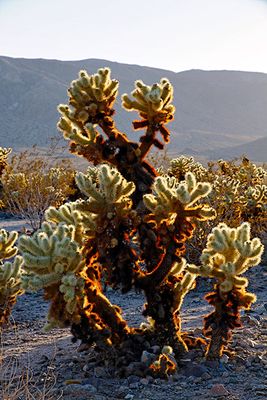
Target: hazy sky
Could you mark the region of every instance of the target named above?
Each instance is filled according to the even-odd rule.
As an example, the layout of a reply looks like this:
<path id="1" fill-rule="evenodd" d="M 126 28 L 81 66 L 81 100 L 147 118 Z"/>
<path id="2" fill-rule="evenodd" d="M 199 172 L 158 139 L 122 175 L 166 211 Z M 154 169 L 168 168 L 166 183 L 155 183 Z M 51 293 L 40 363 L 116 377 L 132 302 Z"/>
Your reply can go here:
<path id="1" fill-rule="evenodd" d="M 74 60 L 90 58 L 99 58 L 126 63 L 144 65 L 179 71 L 195 68 L 208 69 L 226 69 L 267 72 L 267 0 L 101 0 L 0 0 L 0 55 L 30 58 L 50 58 L 66 60 Z"/>

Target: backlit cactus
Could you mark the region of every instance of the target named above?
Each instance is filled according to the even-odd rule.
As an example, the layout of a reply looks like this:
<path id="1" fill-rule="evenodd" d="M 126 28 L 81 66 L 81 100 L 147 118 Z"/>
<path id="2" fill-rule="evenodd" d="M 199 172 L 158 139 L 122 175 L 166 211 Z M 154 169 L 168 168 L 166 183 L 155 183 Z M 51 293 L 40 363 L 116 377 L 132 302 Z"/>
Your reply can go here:
<path id="1" fill-rule="evenodd" d="M 74 240 L 75 234 L 75 227 L 72 225 L 66 225 L 61 223 L 57 226 L 53 226 L 47 222 L 44 222 L 40 230 L 36 231 L 31 237 L 22 234 L 19 240 L 19 249 L 23 256 L 24 262 L 24 269 L 26 273 L 22 280 L 23 289 L 32 290 L 45 289 L 45 295 L 47 299 L 52 300 L 52 304 L 48 316 L 48 328 L 55 326 L 64 326 L 69 321 L 78 322 L 80 319 L 79 300 L 82 308 L 82 293 L 84 281 L 80 276 L 85 264 L 81 254 L 81 248 L 78 243 Z"/>
<path id="2" fill-rule="evenodd" d="M 89 168 L 86 173 L 88 174 L 78 173 L 76 177 L 76 183 L 82 193 L 88 197 L 88 201 L 86 203 L 86 208 L 90 213 L 98 215 L 107 215 L 107 219 L 113 217 L 112 213 L 114 212 L 118 215 L 127 215 L 131 207 L 132 202 L 130 196 L 135 191 L 135 186 L 133 182 L 127 182 L 123 177 L 116 169 L 104 164 L 97 170 L 97 174 L 95 177 L 95 168 Z"/>
<path id="3" fill-rule="evenodd" d="M 211 340 L 207 352 L 208 359 L 218 359 L 222 354 L 224 346 L 229 339 L 233 328 L 241 326 L 239 315 L 239 310 L 243 308 L 249 309 L 252 303 L 256 301 L 256 295 L 246 292 L 246 288 L 249 280 L 241 275 L 251 267 L 259 264 L 263 250 L 263 246 L 258 238 L 250 239 L 250 225 L 244 222 L 239 228 L 229 228 L 226 224 L 222 223 L 213 229 L 212 233 L 208 237 L 207 245 L 202 254 L 201 259 L 201 266 L 197 267 L 192 265 L 188 266 L 188 270 L 193 273 L 206 277 L 211 277 L 216 279 L 215 292 L 207 295 L 206 300 L 215 307 L 215 311 L 208 315 L 205 319 L 204 331 L 207 336 L 211 336 Z"/>
<path id="4" fill-rule="evenodd" d="M 209 219 L 215 217 L 215 212 L 211 207 L 204 205 L 196 206 L 197 202 L 208 195 L 212 188 L 210 184 L 205 182 L 197 182 L 194 175 L 188 172 L 185 176 L 185 181 L 181 182 L 177 181 L 174 177 L 158 177 L 155 182 L 152 188 L 154 193 L 145 195 L 144 198 L 144 205 L 154 214 L 157 221 L 174 220 L 177 215 L 183 217 L 193 218 L 201 220 Z"/>
<path id="5" fill-rule="evenodd" d="M 141 117 L 149 121 L 156 121 L 159 123 L 163 121 L 166 122 L 172 119 L 175 111 L 175 107 L 171 103 L 173 99 L 173 88 L 168 79 L 163 77 L 160 82 L 155 84 L 151 86 L 145 85 L 141 80 L 135 81 L 135 89 L 130 93 L 134 97 L 134 101 L 126 94 L 122 95 L 122 107 L 129 111 L 135 110 L 135 111 L 139 112 Z"/>
<path id="6" fill-rule="evenodd" d="M 6 168 L 7 164 L 7 159 L 9 154 L 11 153 L 12 149 L 10 148 L 4 148 L 0 147 L 0 176 L 1 176 L 4 169 Z"/>
<path id="7" fill-rule="evenodd" d="M 164 126 L 173 119 L 175 109 L 173 105 L 173 89 L 167 78 L 150 86 L 136 80 L 134 92 L 122 95 L 122 106 L 129 111 L 137 111 L 141 119 L 133 122 L 134 130 L 144 129 L 144 133 L 138 142 L 130 141 L 125 134 L 117 129 L 113 117 L 115 112 L 113 108 L 118 91 L 118 81 L 111 78 L 109 68 L 103 68 L 91 76 L 82 70 L 77 80 L 73 81 L 68 91 L 69 105 L 59 105 L 61 117 L 58 126 L 70 144 L 71 152 L 78 154 L 94 164 L 85 173 L 79 172 L 74 179 L 82 195 L 82 199 L 49 207 L 45 213 L 45 222 L 31 237 L 23 235 L 19 240 L 19 248 L 24 260 L 23 287 L 28 290 L 43 289 L 45 298 L 51 301 L 47 328 L 70 326 L 73 338 L 88 346 L 94 345 L 104 363 L 114 363 L 122 375 L 133 374 L 166 377 L 175 373 L 188 350 L 197 346 L 206 346 L 206 341 L 182 332 L 181 315 L 183 301 L 187 293 L 195 287 L 196 277 L 200 275 L 216 278 L 216 291 L 207 295 L 207 300 L 215 307 L 215 311 L 205 318 L 205 335 L 211 338 L 207 351 L 208 358 L 219 358 L 233 328 L 239 325 L 238 312 L 240 308 L 248 308 L 255 297 L 246 291 L 247 279 L 241 276 L 246 269 L 259 263 L 262 247 L 259 239 L 250 240 L 248 223 L 236 229 L 220 224 L 209 236 L 207 247 L 203 252 L 201 266 L 189 265 L 185 259 L 186 243 L 201 226 L 210 226 L 216 215 L 213 205 L 214 199 L 225 186 L 224 204 L 236 204 L 238 209 L 237 217 L 241 217 L 240 204 L 254 202 L 261 207 L 265 204 L 265 192 L 262 173 L 244 161 L 242 176 L 236 180 L 237 170 L 233 172 L 228 163 L 221 161 L 216 164 L 218 175 L 215 180 L 212 164 L 205 168 L 191 158 L 182 156 L 172 162 L 168 174 L 161 176 L 145 157 L 154 145 L 161 150 L 169 140 L 169 131 Z M 143 292 L 146 300 L 143 311 L 146 320 L 138 327 L 130 327 L 123 317 L 122 310 L 110 302 L 103 289 L 107 286 L 127 292 L 133 289 Z M 252 172 L 257 174 L 257 187 L 244 191 L 242 201 L 239 190 L 253 180 L 247 176 Z M 163 143 L 156 138 L 158 132 L 163 136 Z M 216 196 L 211 193 L 214 180 Z M 159 350 L 156 355 L 152 349 L 155 345 Z M 141 369 L 135 371 L 136 363 Z"/>
<path id="8" fill-rule="evenodd" d="M 18 235 L 15 231 L 9 232 L 1 228 L 0 233 L 0 327 L 6 323 L 7 323 L 12 308 L 16 301 L 17 296 L 23 293 L 21 285 L 21 277 L 23 260 L 22 257 L 16 255 L 17 253 L 17 249 L 14 245 L 17 239 Z M 3 262 L 3 260 L 13 258 L 13 261 L 7 261 Z"/>

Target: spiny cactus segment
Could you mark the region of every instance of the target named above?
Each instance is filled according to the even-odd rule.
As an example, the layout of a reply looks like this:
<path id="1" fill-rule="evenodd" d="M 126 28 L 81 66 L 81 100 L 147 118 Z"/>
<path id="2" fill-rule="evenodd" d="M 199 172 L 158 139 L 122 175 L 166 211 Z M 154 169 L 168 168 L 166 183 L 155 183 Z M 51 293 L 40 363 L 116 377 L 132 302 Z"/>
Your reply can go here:
<path id="1" fill-rule="evenodd" d="M 135 81 L 135 89 L 130 93 L 134 99 L 133 101 L 128 94 L 122 94 L 122 107 L 129 111 L 137 111 L 142 119 L 133 122 L 134 129 L 142 129 L 147 127 L 146 134 L 140 138 L 141 143 L 140 150 L 142 158 L 147 154 L 151 146 L 154 145 L 159 149 L 163 149 L 164 145 L 155 137 L 155 133 L 159 130 L 164 140 L 168 144 L 170 132 L 166 129 L 165 124 L 172 120 L 174 116 L 175 108 L 173 104 L 171 104 L 173 100 L 173 88 L 168 79 L 164 77 L 159 83 L 156 83 L 151 86 L 144 84 L 141 80 Z"/>
<path id="2" fill-rule="evenodd" d="M 23 293 L 21 285 L 21 277 L 23 260 L 22 257 L 16 255 L 17 253 L 17 247 L 14 246 L 18 236 L 17 232 L 13 231 L 9 233 L 5 229 L 1 229 L 0 232 L 0 327 L 7 323 L 13 305 L 15 304 L 17 296 Z M 2 260 L 8 259 L 13 258 L 13 261 L 8 261 L 2 262 Z"/>
<path id="3" fill-rule="evenodd" d="M 239 228 L 230 228 L 223 222 L 213 229 L 211 234 L 208 237 L 207 245 L 202 254 L 201 259 L 202 264 L 198 267 L 192 265 L 188 266 L 188 270 L 193 273 L 206 277 L 211 277 L 216 279 L 215 292 L 209 293 L 206 297 L 207 301 L 215 307 L 215 311 L 205 317 L 204 332 L 211 340 L 207 352 L 207 359 L 219 359 L 222 354 L 224 347 L 231 336 L 231 330 L 235 327 L 240 327 L 241 324 L 239 312 L 241 308 L 249 309 L 252 303 L 256 301 L 256 295 L 246 292 L 246 288 L 248 285 L 248 279 L 240 275 L 246 272 L 250 267 L 259 265 L 263 251 L 263 246 L 259 238 L 250 239 L 250 225 L 244 222 Z"/>
<path id="4" fill-rule="evenodd" d="M 172 119 L 175 111 L 175 107 L 171 103 L 173 100 L 173 88 L 168 79 L 164 78 L 159 82 L 161 83 L 156 83 L 151 86 L 145 84 L 140 80 L 135 81 L 135 89 L 131 93 L 132 97 L 134 97 L 134 101 L 126 94 L 122 94 L 122 107 L 129 111 L 135 110 L 140 113 L 140 115 L 144 120 L 160 122 L 167 122 Z"/>
<path id="5" fill-rule="evenodd" d="M 0 147 L 0 176 L 1 176 L 4 169 L 6 168 L 7 164 L 7 159 L 9 155 L 12 151 L 12 149 L 10 148 L 4 148 Z"/>
<path id="6" fill-rule="evenodd" d="M 89 212 L 96 214 L 110 214 L 106 216 L 111 219 L 112 217 L 112 212 L 116 211 L 117 215 L 125 215 L 129 210 L 132 203 L 130 196 L 135 191 L 135 186 L 133 182 L 128 182 L 123 177 L 116 169 L 104 164 L 97 169 L 97 175 L 95 176 L 96 172 L 94 168 L 90 168 L 87 170 L 87 174 L 77 173 L 76 180 L 77 185 L 83 194 L 85 194 L 88 198 L 87 207 Z"/>
<path id="7" fill-rule="evenodd" d="M 80 276 L 85 264 L 81 254 L 81 249 L 78 243 L 74 240 L 75 234 L 75 227 L 72 225 L 66 225 L 61 223 L 56 226 L 44 222 L 40 230 L 36 231 L 31 237 L 22 234 L 19 240 L 19 248 L 24 260 L 24 268 L 27 274 L 23 277 L 22 282 L 24 289 L 37 290 L 44 287 L 46 298 L 52 300 L 52 304 L 48 316 L 48 328 L 55 326 L 64 326 L 70 320 L 76 322 L 80 320 L 79 309 L 79 302 L 81 299 L 84 282 Z"/>
<path id="8" fill-rule="evenodd" d="M 167 220 L 174 222 L 176 216 L 179 218 L 194 218 L 201 220 L 209 219 L 214 217 L 215 213 L 213 209 L 207 205 L 195 206 L 197 202 L 208 195 L 211 190 L 211 185 L 206 182 L 197 182 L 194 175 L 190 172 L 185 175 L 185 181 L 179 182 L 173 177 L 157 177 L 152 188 L 153 190 L 153 194 L 148 194 L 144 196 L 144 205 L 154 214 L 157 221 L 160 222 Z"/>

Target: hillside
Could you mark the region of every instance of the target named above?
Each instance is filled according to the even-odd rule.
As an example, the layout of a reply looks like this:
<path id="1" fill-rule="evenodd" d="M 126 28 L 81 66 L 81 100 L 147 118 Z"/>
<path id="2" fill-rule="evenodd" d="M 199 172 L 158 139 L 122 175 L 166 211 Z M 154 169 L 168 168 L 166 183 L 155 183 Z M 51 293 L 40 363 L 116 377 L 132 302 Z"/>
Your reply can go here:
<path id="1" fill-rule="evenodd" d="M 251 141 L 267 136 L 267 74 L 247 72 L 192 70 L 178 73 L 154 68 L 123 64 L 102 60 L 91 59 L 78 61 L 66 61 L 35 59 L 22 59 L 6 57 L 0 57 L 0 103 L 1 107 L 0 122 L 0 132 L 1 146 L 11 146 L 16 149 L 33 145 L 48 146 L 49 138 L 58 135 L 56 126 L 59 116 L 57 110 L 57 104 L 67 102 L 66 90 L 70 81 L 76 78 L 80 69 L 85 69 L 90 73 L 94 73 L 100 66 L 109 66 L 112 70 L 112 76 L 120 81 L 120 94 L 133 90 L 133 84 L 136 79 L 140 79 L 149 84 L 156 82 L 162 77 L 167 77 L 173 84 L 175 93 L 176 119 L 170 126 L 172 133 L 172 138 L 170 149 L 171 153 L 179 153 L 185 150 L 194 154 L 201 154 L 207 150 L 212 151 L 225 148 L 225 153 L 230 148 L 243 145 Z M 119 127 L 128 133 L 130 137 L 134 138 L 136 134 L 131 131 L 131 122 L 136 116 L 121 109 L 118 100 L 116 120 Z M 263 157 L 257 161 L 267 161 L 263 153 Z M 256 156 L 261 153 L 255 152 Z"/>
<path id="2" fill-rule="evenodd" d="M 232 147 L 228 147 L 221 149 L 210 151 L 211 150 L 201 153 L 210 159 L 226 158 L 231 159 L 239 156 L 245 154 L 250 160 L 261 160 L 266 162 L 267 158 L 267 136 L 262 138 L 261 138 L 236 146 Z"/>

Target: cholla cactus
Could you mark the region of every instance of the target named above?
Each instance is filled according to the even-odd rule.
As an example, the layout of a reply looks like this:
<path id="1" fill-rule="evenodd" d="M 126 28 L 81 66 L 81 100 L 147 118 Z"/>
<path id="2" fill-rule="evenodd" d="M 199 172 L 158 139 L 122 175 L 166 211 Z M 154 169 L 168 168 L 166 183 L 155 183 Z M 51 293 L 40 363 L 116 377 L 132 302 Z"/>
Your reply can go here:
<path id="1" fill-rule="evenodd" d="M 122 94 L 122 105 L 126 110 L 130 111 L 135 110 L 139 112 L 141 117 L 146 120 L 151 121 L 155 120 L 159 123 L 163 121 L 165 122 L 169 120 L 173 119 L 173 115 L 175 111 L 175 107 L 171 103 L 173 99 L 173 88 L 168 79 L 164 78 L 158 83 L 152 85 L 152 87 L 145 84 L 140 80 L 135 82 L 136 89 L 130 93 L 136 99 L 132 100 L 127 94 Z"/>
<path id="2" fill-rule="evenodd" d="M 1 176 L 4 169 L 6 168 L 7 164 L 7 159 L 8 155 L 12 152 L 12 149 L 10 148 L 4 148 L 0 147 L 0 176 Z"/>
<path id="3" fill-rule="evenodd" d="M 7 166 L 7 158 L 10 153 L 11 153 L 12 149 L 10 148 L 4 148 L 0 147 L 0 178 L 3 173 L 3 172 Z M 1 209 L 4 205 L 4 202 L 1 200 L 2 194 L 1 195 L 2 189 L 2 183 L 0 179 L 0 207 Z"/>
<path id="4" fill-rule="evenodd" d="M 173 99 L 173 88 L 168 79 L 164 78 L 159 83 L 149 86 L 139 80 L 135 82 L 135 90 L 130 93 L 134 97 L 133 101 L 128 94 L 122 94 L 122 107 L 129 111 L 137 111 L 142 119 L 141 121 L 134 121 L 133 124 L 134 129 L 141 129 L 147 126 L 147 131 L 145 135 L 140 138 L 142 143 L 140 147 L 140 154 L 143 159 L 153 144 L 159 149 L 163 149 L 164 145 L 154 136 L 158 130 L 163 136 L 164 142 L 169 143 L 169 132 L 164 125 L 173 119 L 175 108 L 171 103 Z"/>
<path id="5" fill-rule="evenodd" d="M 6 323 L 10 314 L 13 305 L 15 304 L 17 296 L 23 293 L 21 286 L 21 277 L 22 269 L 21 269 L 23 261 L 20 256 L 16 256 L 17 252 L 17 249 L 14 245 L 18 237 L 17 233 L 13 231 L 9 233 L 6 230 L 2 229 L 0 231 L 0 327 Z M 2 260 L 7 259 L 15 257 L 12 262 L 5 261 L 7 262 L 2 263 Z"/>
<path id="6" fill-rule="evenodd" d="M 70 103 L 73 108 L 72 110 L 62 104 L 58 107 L 63 116 L 59 124 L 60 129 L 69 126 L 73 121 L 76 125 L 77 122 L 86 123 L 90 117 L 102 112 L 104 113 L 111 109 L 116 99 L 119 84 L 117 80 L 111 80 L 110 75 L 110 68 L 100 68 L 96 74 L 89 76 L 86 71 L 80 71 L 78 80 L 73 80 L 70 87 L 68 90 L 70 97 Z M 67 133 L 69 129 L 66 129 L 66 135 Z M 62 123 L 65 126 L 61 126 Z"/>
<path id="7" fill-rule="evenodd" d="M 184 243 L 192 234 L 195 228 L 195 221 L 200 220 L 204 221 L 215 216 L 214 211 L 211 207 L 204 204 L 197 204 L 199 200 L 205 198 L 211 190 L 211 185 L 208 183 L 197 183 L 193 173 L 187 173 L 183 182 L 179 182 L 173 177 L 157 177 L 152 188 L 152 194 L 148 194 L 144 195 L 144 204 L 151 212 L 144 218 L 150 226 L 156 226 L 158 237 L 158 244 L 162 246 L 166 249 L 160 261 L 155 269 L 149 273 L 142 276 L 137 280 L 137 285 L 144 289 L 148 302 L 145 311 L 145 315 L 152 317 L 155 322 L 155 328 L 159 335 L 163 331 L 168 331 L 170 336 L 168 343 L 161 343 L 171 345 L 176 352 L 182 352 L 187 350 L 187 347 L 193 345 L 190 341 L 186 343 L 181 334 L 181 327 L 179 314 L 181 305 L 184 297 L 194 284 L 195 276 L 184 272 L 185 263 L 180 257 L 185 251 Z M 153 294 L 157 291 L 157 297 Z"/>
<path id="8" fill-rule="evenodd" d="M 86 71 L 80 71 L 78 79 L 73 81 L 68 91 L 70 99 L 70 106 L 61 104 L 58 109 L 62 116 L 58 124 L 58 128 L 62 131 L 65 138 L 71 140 L 72 152 L 83 155 L 89 160 L 97 164 L 103 160 L 103 151 L 104 139 L 101 134 L 96 131 L 95 126 L 101 122 L 103 118 L 111 116 L 114 112 L 112 108 L 118 92 L 118 81 L 113 79 L 111 80 L 109 68 L 100 68 L 95 75 L 88 75 Z"/>
<path id="9" fill-rule="evenodd" d="M 181 182 L 177 181 L 174 177 L 158 177 L 155 181 L 153 188 L 154 193 L 145 195 L 144 198 L 144 204 L 153 214 L 158 225 L 167 220 L 170 227 L 175 222 L 176 216 L 178 219 L 185 218 L 193 218 L 201 220 L 209 219 L 214 217 L 215 213 L 213 209 L 207 205 L 200 205 L 196 206 L 197 202 L 208 195 L 211 190 L 211 185 L 206 182 L 197 183 L 195 176 L 191 173 L 187 173 L 185 176 L 185 181 Z"/>
<path id="10" fill-rule="evenodd" d="M 81 245 L 83 244 L 83 241 L 85 232 L 85 228 L 83 220 L 84 219 L 82 213 L 77 210 L 77 205 L 80 202 L 71 202 L 64 204 L 57 209 L 52 206 L 47 209 L 45 213 L 45 220 L 54 224 L 59 224 L 61 223 L 66 225 L 70 225 L 74 227 L 74 241 Z M 91 227 L 92 229 L 95 228 L 94 222 Z M 87 222 L 87 227 L 91 220 Z"/>
<path id="11" fill-rule="evenodd" d="M 168 170 L 168 175 L 173 176 L 179 181 L 184 180 L 185 174 L 188 172 L 192 172 L 195 176 L 197 180 L 207 180 L 208 176 L 208 172 L 206 168 L 200 163 L 195 161 L 193 157 L 187 157 L 183 155 L 179 157 L 171 160 L 170 163 L 170 167 Z"/>
<path id="12" fill-rule="evenodd" d="M 134 182 L 128 182 L 114 167 L 104 164 L 96 168 L 88 168 L 87 174 L 78 173 L 76 177 L 76 183 L 80 190 L 88 199 L 76 203 L 76 208 L 82 215 L 85 226 L 87 241 L 89 238 L 92 247 L 97 247 L 102 259 L 102 265 L 106 270 L 109 281 L 115 286 L 120 285 L 125 289 L 131 287 L 132 275 L 131 267 L 135 257 L 130 243 L 126 239 L 133 226 L 136 213 L 132 209 L 132 201 L 131 196 L 135 189 Z M 120 260 L 117 258 L 120 253 Z M 125 259 L 125 262 L 121 261 Z"/>
<path id="13" fill-rule="evenodd" d="M 72 203 L 51 207 L 45 213 L 46 223 L 30 237 L 22 236 L 19 242 L 25 265 L 24 287 L 33 289 L 44 288 L 45 297 L 52 301 L 48 317 L 49 327 L 70 325 L 74 340 L 80 340 L 88 345 L 95 344 L 104 362 L 114 362 L 123 375 L 128 367 L 145 358 L 144 347 L 151 354 L 149 347 L 156 345 L 163 349 L 157 360 L 144 364 L 138 373 L 145 376 L 149 367 L 152 374 L 167 377 L 176 370 L 178 359 L 194 346 L 204 344 L 203 340 L 191 337 L 181 331 L 180 313 L 184 297 L 195 285 L 195 278 L 200 272 L 196 267 L 188 266 L 183 258 L 186 241 L 192 236 L 197 224 L 206 223 L 216 215 L 208 201 L 211 190 L 212 170 L 203 168 L 192 160 L 181 160 L 182 167 L 190 169 L 178 177 L 161 176 L 145 158 L 153 145 L 161 149 L 165 146 L 155 136 L 160 131 L 166 144 L 169 140 L 169 133 L 165 125 L 173 119 L 174 108 L 172 104 L 173 90 L 168 80 L 164 79 L 150 87 L 138 80 L 132 95 L 134 100 L 124 93 L 122 100 L 123 107 L 129 110 L 137 111 L 142 119 L 133 123 L 134 129 L 146 128 L 139 142 L 130 141 L 125 134 L 117 129 L 113 118 L 114 112 L 113 107 L 118 89 L 118 82 L 110 79 L 110 70 L 105 67 L 90 77 L 85 71 L 81 71 L 77 80 L 73 81 L 69 90 L 69 105 L 58 106 L 61 116 L 58 126 L 66 139 L 70 141 L 71 151 L 86 158 L 96 166 L 76 175 L 76 183 L 83 195 L 82 199 Z M 147 321 L 137 328 L 128 326 L 119 307 L 111 303 L 104 292 L 104 285 L 127 292 L 132 288 L 143 291 L 146 299 L 143 314 Z M 223 307 L 230 307 L 229 302 L 224 306 L 225 297 L 235 302 L 243 296 L 242 307 L 252 300 L 245 291 L 246 282 L 230 264 L 241 266 L 235 258 L 227 260 L 234 251 L 225 252 L 225 278 L 218 283 L 217 292 L 209 297 L 210 301 Z M 238 233 L 239 243 L 235 251 L 249 247 L 245 242 L 248 235 Z M 222 318 L 220 313 L 216 308 L 216 315 L 220 330 Z M 206 330 L 211 326 L 212 316 L 206 319 Z M 229 314 L 230 327 L 238 322 Z M 219 168 L 226 171 L 229 166 L 221 163 Z M 212 343 L 209 352 L 214 353 Z"/>
<path id="14" fill-rule="evenodd" d="M 208 315 L 205 319 L 204 331 L 207 336 L 211 336 L 211 340 L 207 352 L 207 359 L 217 359 L 221 356 L 224 347 L 231 335 L 231 329 L 240 326 L 239 311 L 242 308 L 248 309 L 257 298 L 254 294 L 246 292 L 246 288 L 248 285 L 248 279 L 241 276 L 247 269 L 260 263 L 262 252 L 263 254 L 263 246 L 258 238 L 250 239 L 250 225 L 244 222 L 239 228 L 230 228 L 225 224 L 221 222 L 212 232 L 208 237 L 207 245 L 202 254 L 201 259 L 202 264 L 200 267 L 192 266 L 188 266 L 189 271 L 205 277 L 211 277 L 215 278 L 217 282 L 215 287 L 216 291 L 207 295 L 206 299 L 215 307 L 215 311 Z"/>
<path id="15" fill-rule="evenodd" d="M 132 204 L 130 197 L 135 190 L 135 186 L 133 182 L 128 182 L 123 177 L 116 169 L 104 164 L 97 169 L 97 177 L 96 174 L 95 168 L 89 168 L 86 173 L 88 174 L 78 173 L 76 177 L 76 183 L 82 193 L 88 197 L 88 201 L 86 203 L 86 208 L 90 213 L 107 217 L 107 218 L 112 219 L 114 211 L 119 216 L 126 216 L 130 209 Z"/>
<path id="16" fill-rule="evenodd" d="M 151 375 L 156 377 L 167 378 L 172 375 L 177 371 L 177 364 L 173 350 L 171 346 L 164 346 L 162 349 L 160 354 L 158 358 L 149 367 Z"/>
<path id="17" fill-rule="evenodd" d="M 79 322 L 80 318 L 80 311 L 79 307 L 82 307 L 82 293 L 84 281 L 80 276 L 85 264 L 81 252 L 81 248 L 78 243 L 74 240 L 75 234 L 75 227 L 72 225 L 65 225 L 61 223 L 56 226 L 52 226 L 48 222 L 44 222 L 40 230 L 37 231 L 30 237 L 22 235 L 19 240 L 19 249 L 23 256 L 24 262 L 24 268 L 27 274 L 23 278 L 23 285 L 24 289 L 37 290 L 44 287 L 46 297 L 53 301 L 48 316 L 48 328 L 55 326 L 65 326 L 68 321 Z"/>

